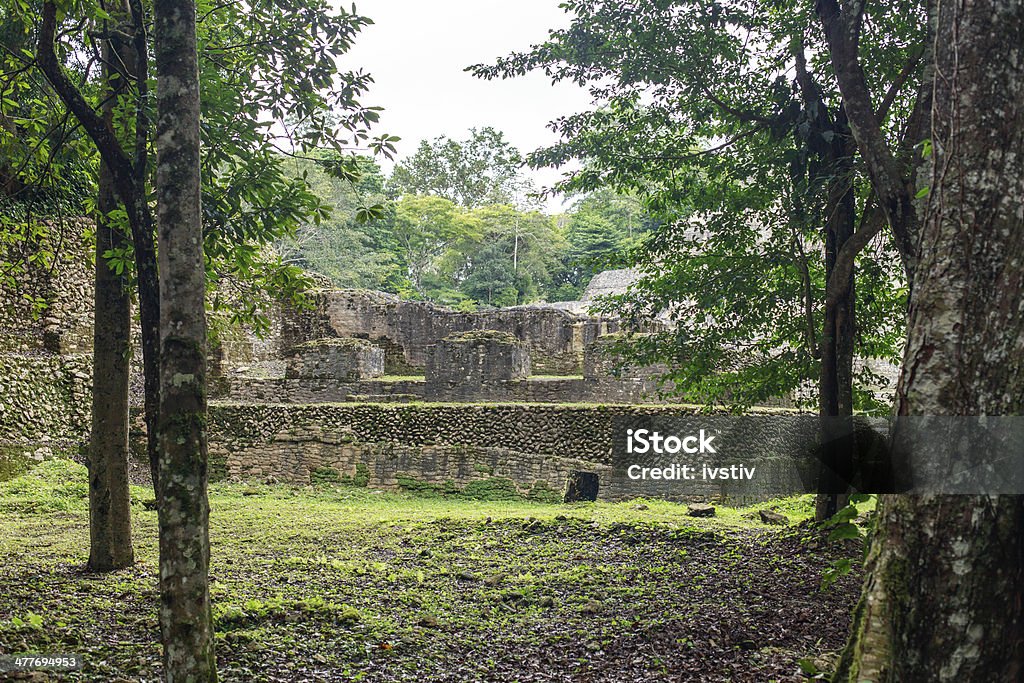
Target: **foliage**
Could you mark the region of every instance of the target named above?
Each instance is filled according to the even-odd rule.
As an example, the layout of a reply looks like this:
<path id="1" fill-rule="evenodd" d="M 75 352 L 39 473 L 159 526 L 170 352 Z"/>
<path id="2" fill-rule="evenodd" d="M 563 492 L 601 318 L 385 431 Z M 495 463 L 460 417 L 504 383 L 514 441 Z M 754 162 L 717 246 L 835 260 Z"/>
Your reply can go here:
<path id="1" fill-rule="evenodd" d="M 268 291 L 299 297 L 307 283 L 300 270 L 268 248 L 272 243 L 291 237 L 302 224 L 324 221 L 329 212 L 304 177 L 289 169 L 287 159 L 314 158 L 330 175 L 354 183 L 365 165 L 351 150 L 366 150 L 390 156 L 397 138 L 387 135 L 370 138 L 369 127 L 379 119 L 379 109 L 359 103 L 372 79 L 363 71 L 338 72 L 337 62 L 369 19 L 321 0 L 286 3 L 260 1 L 249 3 L 200 3 L 198 30 L 202 107 L 204 244 L 210 289 L 224 282 L 235 296 L 209 297 L 216 310 L 221 302 L 232 305 L 213 320 L 248 321 L 259 328 L 267 323 L 257 292 Z M 0 16 L 2 36 L 16 36 L 16 50 L 6 50 L 0 82 L 3 121 L 11 123 L 0 127 L 0 147 L 13 149 L 21 155 L 19 181 L 38 194 L 48 187 L 77 182 L 75 196 L 95 196 L 96 153 L 91 141 L 78 131 L 73 118 L 36 68 L 35 49 L 40 3 L 26 2 Z M 132 26 L 114 28 L 103 4 L 88 0 L 60 17 L 56 52 L 89 104 L 96 108 L 101 98 L 98 69 L 100 45 L 110 31 L 134 31 Z M 115 104 L 114 124 L 123 147 L 134 152 L 134 162 L 153 170 L 152 138 L 136 126 L 154 120 L 153 79 L 132 83 L 128 93 Z M 106 255 L 118 270 L 129 276 L 134 256 L 130 247 Z M 380 203 L 360 206 L 357 211 L 363 221 L 381 214 Z M 75 175 L 64 159 L 84 159 L 85 171 Z M 26 239 L 5 226 L 4 241 Z M 95 203 L 87 200 L 80 210 L 91 213 Z M 126 223 L 124 212 L 115 212 L 114 218 Z"/>
<path id="2" fill-rule="evenodd" d="M 481 240 L 468 244 L 448 259 L 449 267 L 460 291 L 481 303 L 496 306 L 518 305 L 534 300 L 549 289 L 552 282 L 552 272 L 558 265 L 558 254 L 566 249 L 566 241 L 558 231 L 553 220 L 537 211 L 519 211 L 507 204 L 481 207 L 469 213 L 480 226 Z"/>
<path id="3" fill-rule="evenodd" d="M 465 208 L 474 208 L 489 204 L 523 203 L 531 186 L 518 172 L 523 162 L 518 150 L 504 139 L 504 134 L 491 127 L 471 129 L 469 139 L 458 141 L 442 136 L 431 141 L 423 140 L 414 154 L 405 159 L 395 167 L 389 183 L 390 190 L 397 195 L 432 195 L 445 198 Z"/>
<path id="4" fill-rule="evenodd" d="M 421 295 L 425 292 L 425 277 L 429 274 L 436 273 L 442 256 L 449 250 L 463 248 L 466 243 L 479 240 L 481 236 L 478 223 L 466 212 L 450 200 L 438 196 L 420 195 L 406 195 L 397 203 L 392 234 L 407 270 L 407 277 L 414 290 Z"/>
<path id="5" fill-rule="evenodd" d="M 633 194 L 620 194 L 613 190 L 605 188 L 585 194 L 577 200 L 572 211 L 565 216 L 565 238 L 569 246 L 561 257 L 561 264 L 555 276 L 559 290 L 553 300 L 572 300 L 578 298 L 594 274 L 602 270 L 621 267 L 628 264 L 627 253 L 642 243 L 645 236 L 657 226 L 657 221 L 644 209 L 640 200 Z"/>
<path id="6" fill-rule="evenodd" d="M 28 18 L 26 6 L 0 7 L 0 287 L 12 288 L 31 266 L 50 268 L 66 240 L 67 223 L 61 219 L 80 216 L 87 208 L 82 199 L 93 192 L 96 158 L 90 141 L 68 116 L 62 105 L 39 74 L 34 71 L 34 30 Z M 86 64 L 78 54 L 71 54 L 67 66 L 70 72 L 80 78 L 85 72 Z"/>
<path id="7" fill-rule="evenodd" d="M 359 157 L 358 178 L 354 181 L 339 178 L 329 173 L 327 167 L 336 155 L 327 151 L 311 155 L 312 159 L 292 158 L 286 163 L 292 174 L 303 179 L 330 213 L 315 220 L 305 220 L 294 235 L 278 240 L 275 246 L 285 262 L 326 277 L 334 286 L 344 288 L 363 288 L 395 292 L 408 287 L 406 275 L 390 229 L 394 219 L 394 204 L 386 199 L 384 192 L 384 178 L 378 165 L 369 157 Z M 377 217 L 363 216 L 360 212 L 365 206 L 381 206 L 381 212 Z"/>
<path id="8" fill-rule="evenodd" d="M 819 161 L 819 150 L 834 139 L 817 122 L 841 112 L 841 102 L 811 7 L 797 3 L 683 2 L 572 0 L 563 4 L 573 23 L 529 50 L 471 70 L 483 78 L 515 77 L 537 69 L 552 79 L 588 86 L 599 108 L 553 121 L 562 141 L 528 156 L 531 165 L 560 167 L 577 160 L 583 164 L 559 185 L 564 192 L 610 188 L 639 196 L 661 226 L 630 255 L 644 276 L 628 295 L 606 302 L 605 308 L 640 323 L 666 313 L 675 329 L 648 336 L 631 349 L 638 363 L 668 362 L 675 389 L 691 399 L 740 407 L 798 389 L 818 377 L 824 291 L 824 191 L 832 179 Z M 899 263 L 888 240 L 875 239 L 857 260 L 857 355 L 896 360 L 906 295 Z M 920 2 L 903 2 L 898 16 L 891 7 L 869 7 L 870 27 L 861 41 L 871 83 L 882 93 L 914 59 L 923 37 Z M 910 114 L 912 87 L 896 90 L 885 123 L 887 135 L 898 136 Z M 866 179 L 859 173 L 852 179 L 862 220 L 870 207 Z M 805 103 L 811 91 L 824 100 L 827 111 Z M 859 408 L 877 407 L 863 389 Z M 911 68 L 910 83 L 920 75 Z"/>

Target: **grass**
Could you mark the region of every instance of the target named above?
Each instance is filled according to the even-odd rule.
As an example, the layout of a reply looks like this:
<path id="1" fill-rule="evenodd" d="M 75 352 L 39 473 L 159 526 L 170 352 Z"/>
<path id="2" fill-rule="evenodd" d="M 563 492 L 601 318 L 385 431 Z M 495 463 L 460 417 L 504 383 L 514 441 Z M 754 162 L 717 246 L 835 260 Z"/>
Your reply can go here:
<path id="1" fill-rule="evenodd" d="M 820 656 L 842 645 L 846 615 L 856 595 L 856 571 L 830 591 L 819 593 L 820 577 L 833 560 L 860 553 L 848 543 L 829 543 L 809 527 L 769 528 L 752 519 L 758 507 L 773 506 L 796 523 L 811 515 L 809 496 L 741 509 L 720 507 L 716 519 L 687 518 L 683 505 L 653 500 L 573 505 L 407 494 L 332 484 L 303 488 L 249 484 L 219 484 L 211 487 L 211 588 L 222 681 L 321 680 L 421 681 L 597 680 L 791 680 L 798 658 Z M 66 461 L 50 461 L 0 487 L 0 587 L 0 652 L 79 652 L 85 656 L 86 670 L 56 680 L 158 679 L 156 514 L 141 505 L 153 492 L 133 487 L 136 565 L 107 575 L 87 574 L 88 530 L 85 469 Z"/>

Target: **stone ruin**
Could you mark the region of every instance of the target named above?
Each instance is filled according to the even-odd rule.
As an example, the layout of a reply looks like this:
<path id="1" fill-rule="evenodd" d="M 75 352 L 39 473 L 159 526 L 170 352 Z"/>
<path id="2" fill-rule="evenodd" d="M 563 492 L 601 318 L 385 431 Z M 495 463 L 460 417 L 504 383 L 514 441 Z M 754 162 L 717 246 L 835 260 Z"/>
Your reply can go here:
<path id="1" fill-rule="evenodd" d="M 611 468 L 610 449 L 614 425 L 655 414 L 687 415 L 695 408 L 681 405 L 656 405 L 656 368 L 624 368 L 614 354 L 620 324 L 616 319 L 589 315 L 587 305 L 531 306 L 467 313 L 376 292 L 324 289 L 314 294 L 314 306 L 300 310 L 281 303 L 271 304 L 270 334 L 258 338 L 240 329 L 220 329 L 210 347 L 209 470 L 211 479 L 254 479 L 302 484 L 333 481 L 373 487 L 450 490 L 482 485 L 508 486 L 531 499 L 557 500 L 569 473 L 582 470 L 599 474 L 602 500 L 636 495 Z M 20 282 L 24 291 L 0 291 L 0 472 L 6 457 L 86 457 L 91 407 L 92 279 L 87 259 L 74 258 L 49 269 L 39 268 Z M 133 471 L 146 477 L 139 353 L 132 363 Z M 43 300 L 47 309 L 37 317 L 26 302 Z M 628 278 L 622 274 L 596 282 L 595 289 Z M 710 487 L 701 498 L 736 493 Z M 73 227 L 87 234 L 84 220 Z"/>
<path id="2" fill-rule="evenodd" d="M 608 351 L 612 341 L 621 339 L 619 321 L 544 307 L 521 307 L 466 313 L 422 301 L 405 301 L 387 294 L 362 290 L 322 290 L 316 293 L 313 309 L 296 309 L 285 305 L 279 306 L 269 338 L 258 340 L 250 336 L 224 340 L 218 348 L 211 374 L 219 379 L 213 397 L 237 401 L 301 403 L 353 401 L 484 401 L 631 403 L 657 401 L 656 369 L 627 368 Z"/>
<path id="3" fill-rule="evenodd" d="M 471 397 L 478 394 L 485 385 L 527 379 L 531 370 L 531 359 L 529 349 L 525 343 L 508 333 L 486 330 L 457 333 L 442 339 L 432 346 L 425 370 L 425 383 L 429 392 L 446 398 L 459 397 Z"/>
<path id="4" fill-rule="evenodd" d="M 352 338 L 325 338 L 306 342 L 291 349 L 286 358 L 285 379 L 326 379 L 350 382 L 375 378 L 384 374 L 384 354 L 382 349 L 364 340 Z"/>

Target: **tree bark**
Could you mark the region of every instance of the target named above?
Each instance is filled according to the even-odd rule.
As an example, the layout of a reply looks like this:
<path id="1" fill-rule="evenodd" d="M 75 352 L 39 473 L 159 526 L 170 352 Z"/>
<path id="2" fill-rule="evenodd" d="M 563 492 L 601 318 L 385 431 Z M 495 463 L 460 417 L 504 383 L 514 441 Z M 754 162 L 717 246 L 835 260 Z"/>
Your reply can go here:
<path id="1" fill-rule="evenodd" d="M 896 416 L 961 415 L 1021 415 L 1024 400 L 1024 160 L 1024 0 L 989 0 L 980 2 L 938 3 L 932 17 L 937 31 L 932 126 L 934 153 L 917 268 L 910 302 L 908 338 L 897 395 Z M 850 639 L 834 681 L 1011 681 L 1024 679 L 1024 499 L 1020 496 L 915 496 L 884 496 L 880 503 L 878 528 L 869 552 L 867 577 Z M 897 418 L 893 437 L 898 445 L 909 437 Z"/>
<path id="2" fill-rule="evenodd" d="M 88 567 L 93 571 L 110 571 L 131 565 L 134 561 L 131 531 L 131 517 L 128 472 L 129 392 L 129 360 L 131 348 L 130 296 L 123 276 L 113 272 L 104 254 L 108 251 L 125 247 L 125 240 L 119 229 L 111 224 L 107 216 L 119 206 L 112 174 L 106 164 L 101 163 L 98 187 L 94 282 L 94 326 L 92 416 L 89 452 L 90 552 Z M 107 127 L 114 128 L 114 110 L 119 99 L 129 91 L 125 75 L 112 66 L 118 63 L 130 68 L 135 61 L 132 47 L 117 39 L 104 42 L 102 49 L 105 92 L 102 116 Z M 112 21 L 122 21 L 128 13 L 127 7 L 111 5 Z"/>
<path id="3" fill-rule="evenodd" d="M 155 0 L 154 6 L 154 35 L 157 78 L 157 158 L 156 181 L 160 282 L 161 339 L 158 515 L 159 519 L 161 596 L 160 615 L 166 681 L 170 683 L 216 681 L 216 669 L 208 578 L 209 561 L 205 371 L 206 325 L 204 306 L 205 280 L 200 197 L 200 107 L 195 5 L 193 0 Z"/>

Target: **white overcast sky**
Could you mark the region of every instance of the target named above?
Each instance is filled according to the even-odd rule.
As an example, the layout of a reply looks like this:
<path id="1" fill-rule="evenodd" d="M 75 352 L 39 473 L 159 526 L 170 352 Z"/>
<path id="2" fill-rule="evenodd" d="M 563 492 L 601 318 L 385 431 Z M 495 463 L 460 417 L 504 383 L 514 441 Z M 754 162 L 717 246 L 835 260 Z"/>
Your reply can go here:
<path id="1" fill-rule="evenodd" d="M 344 68 L 365 68 L 376 80 L 361 101 L 386 108 L 375 131 L 401 136 L 398 158 L 413 153 L 421 140 L 444 135 L 458 140 L 467 136 L 469 128 L 489 125 L 504 132 L 508 140 L 525 153 L 558 140 L 545 124 L 556 117 L 590 109 L 588 92 L 570 83 L 553 84 L 540 72 L 509 80 L 484 81 L 462 70 L 472 64 L 485 63 L 544 40 L 549 29 L 566 27 L 571 17 L 558 7 L 559 0 L 363 0 L 355 5 L 358 12 L 376 22 L 356 36 L 354 47 L 341 63 Z M 561 173 L 550 169 L 530 173 L 539 187 L 552 184 Z M 548 210 L 557 210 L 559 202 L 549 202 Z"/>

